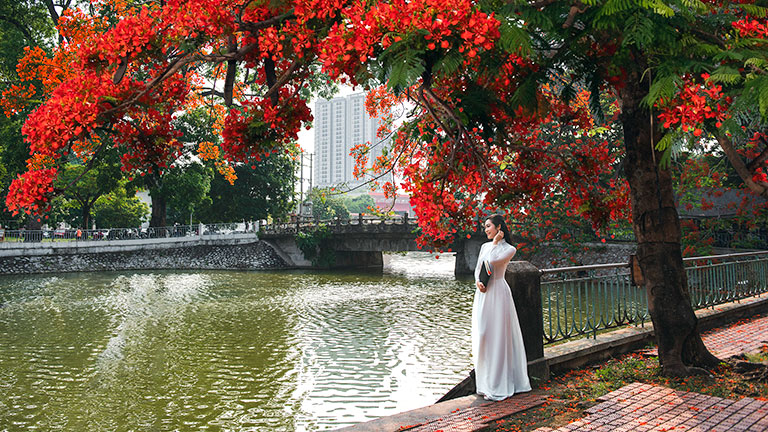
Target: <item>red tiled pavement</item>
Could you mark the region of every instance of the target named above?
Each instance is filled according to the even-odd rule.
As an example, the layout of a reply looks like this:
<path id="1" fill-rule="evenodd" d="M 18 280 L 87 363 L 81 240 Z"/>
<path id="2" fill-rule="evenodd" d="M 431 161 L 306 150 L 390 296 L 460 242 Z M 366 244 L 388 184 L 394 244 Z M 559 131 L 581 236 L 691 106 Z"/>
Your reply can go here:
<path id="1" fill-rule="evenodd" d="M 760 350 L 763 345 L 768 344 L 768 315 L 743 321 L 727 327 L 720 328 L 707 332 L 702 335 L 703 342 L 715 355 L 721 358 L 727 358 L 745 353 L 755 352 Z"/>
<path id="2" fill-rule="evenodd" d="M 486 404 L 461 410 L 457 410 L 445 417 L 433 420 L 423 424 L 410 427 L 401 426 L 401 430 L 406 430 L 410 432 L 469 432 L 484 429 L 490 422 L 542 404 L 546 401 L 546 397 L 537 394 L 523 393 L 498 402 L 490 402 Z"/>
<path id="3" fill-rule="evenodd" d="M 717 357 L 724 359 L 745 353 L 751 353 L 760 351 L 761 347 L 768 344 L 768 315 L 766 315 L 740 321 L 727 327 L 718 328 L 704 333 L 702 333 L 702 339 L 707 348 Z M 657 348 L 645 350 L 641 351 L 651 355 L 657 355 Z"/>
<path id="4" fill-rule="evenodd" d="M 603 402 L 587 410 L 588 416 L 556 429 L 548 428 L 538 428 L 535 432 L 561 432 L 584 431 L 617 432 L 669 431 L 724 432 L 768 431 L 768 402 L 747 398 L 736 401 L 690 392 L 676 391 L 662 386 L 634 383 L 598 398 Z"/>

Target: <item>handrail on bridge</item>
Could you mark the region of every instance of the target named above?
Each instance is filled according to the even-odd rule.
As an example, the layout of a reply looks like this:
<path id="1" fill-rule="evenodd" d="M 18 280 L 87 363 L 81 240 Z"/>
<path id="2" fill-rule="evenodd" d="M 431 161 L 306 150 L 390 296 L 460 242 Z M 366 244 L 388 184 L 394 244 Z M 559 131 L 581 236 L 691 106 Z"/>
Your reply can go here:
<path id="1" fill-rule="evenodd" d="M 352 226 L 375 225 L 401 225 L 406 226 L 415 224 L 415 219 L 410 218 L 408 214 L 398 215 L 388 215 L 380 216 L 361 213 L 355 218 L 343 218 L 321 219 L 313 217 L 293 217 L 291 221 L 287 222 L 265 224 L 261 224 L 259 228 L 260 232 L 273 234 L 292 233 L 300 232 L 305 228 L 314 228 L 323 226 L 332 227 Z"/>
<path id="2" fill-rule="evenodd" d="M 258 222 L 251 222 L 179 225 L 161 227 L 84 229 L 77 228 L 34 230 L 19 229 L 11 230 L 0 228 L 0 243 L 8 243 L 79 242 L 152 239 L 169 238 L 187 239 L 194 237 L 251 233 L 257 233 L 259 228 Z"/>

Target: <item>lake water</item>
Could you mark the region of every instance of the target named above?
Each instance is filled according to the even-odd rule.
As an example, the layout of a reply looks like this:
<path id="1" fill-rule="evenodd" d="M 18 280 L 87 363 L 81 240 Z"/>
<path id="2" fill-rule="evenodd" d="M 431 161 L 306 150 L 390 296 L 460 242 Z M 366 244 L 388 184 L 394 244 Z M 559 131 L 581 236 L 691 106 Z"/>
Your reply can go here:
<path id="1" fill-rule="evenodd" d="M 118 431 L 138 430 L 279 431 L 311 431 L 332 429 L 431 404 L 467 375 L 470 369 L 470 315 L 474 287 L 470 280 L 455 280 L 452 255 L 442 255 L 439 260 L 424 252 L 393 256 L 383 275 L 330 272 L 155 271 L 21 276 L 0 276 L 0 430 L 37 430 Z"/>

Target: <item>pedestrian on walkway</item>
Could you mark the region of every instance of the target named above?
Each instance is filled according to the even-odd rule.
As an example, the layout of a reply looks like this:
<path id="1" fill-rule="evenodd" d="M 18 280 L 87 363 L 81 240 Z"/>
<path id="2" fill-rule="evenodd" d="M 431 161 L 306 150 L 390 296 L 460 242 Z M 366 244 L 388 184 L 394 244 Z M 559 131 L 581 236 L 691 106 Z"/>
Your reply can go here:
<path id="1" fill-rule="evenodd" d="M 520 326 L 510 288 L 505 279 L 506 267 L 516 252 L 516 248 L 509 243 L 510 233 L 502 216 L 496 214 L 489 217 L 485 222 L 485 233 L 490 241 L 482 245 L 475 270 L 476 289 L 472 314 L 472 343 L 477 393 L 489 400 L 502 400 L 514 394 L 532 390 L 527 372 L 527 361 Z M 492 273 L 486 287 L 480 278 L 481 271 L 486 271 L 484 262 L 488 263 Z"/>

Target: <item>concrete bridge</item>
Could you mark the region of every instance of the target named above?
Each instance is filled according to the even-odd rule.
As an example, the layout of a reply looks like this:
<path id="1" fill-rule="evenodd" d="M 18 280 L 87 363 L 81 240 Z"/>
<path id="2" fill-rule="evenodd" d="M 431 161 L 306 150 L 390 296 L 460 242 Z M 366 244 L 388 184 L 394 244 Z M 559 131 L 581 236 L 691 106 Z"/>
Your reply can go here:
<path id="1" fill-rule="evenodd" d="M 64 230 L 0 230 L 0 273 L 12 273 L 66 271 L 66 265 L 54 265 L 58 259 L 64 263 L 77 257 L 88 257 L 89 261 L 71 271 L 83 271 L 87 269 L 121 269 L 120 265 L 111 258 L 119 255 L 127 268 L 194 268 L 204 261 L 196 248 L 212 248 L 217 250 L 216 254 L 228 255 L 226 251 L 230 247 L 237 262 L 227 264 L 233 257 L 222 260 L 222 267 L 247 268 L 250 264 L 244 262 L 255 257 L 242 256 L 241 250 L 263 242 L 265 247 L 258 247 L 259 255 L 275 255 L 290 267 L 311 269 L 328 267 L 316 265 L 304 255 L 297 243 L 297 233 L 317 238 L 318 229 L 325 233 L 320 253 L 331 253 L 336 258 L 330 268 L 363 269 L 381 271 L 384 264 L 384 252 L 418 251 L 416 240 L 420 232 L 415 220 L 404 217 L 380 217 L 362 216 L 345 220 L 320 220 L 304 218 L 288 223 L 259 225 L 255 223 L 204 224 L 156 228 L 151 228 L 146 231 L 134 229 Z M 472 274 L 480 247 L 488 239 L 478 230 L 471 238 L 461 237 L 450 247 L 456 254 L 455 274 Z M 158 257 L 175 255 L 188 257 L 162 265 Z M 216 268 L 216 259 L 212 259 L 204 268 Z"/>
<path id="2" fill-rule="evenodd" d="M 336 259 L 331 268 L 347 268 L 381 270 L 383 266 L 383 252 L 419 251 L 415 240 L 420 232 L 415 220 L 399 216 L 394 218 L 380 217 L 361 217 L 351 219 L 319 221 L 312 219 L 303 219 L 288 223 L 265 225 L 259 227 L 259 239 L 268 242 L 288 264 L 300 268 L 315 268 L 312 262 L 306 258 L 296 242 L 297 233 L 311 234 L 321 228 L 329 234 L 323 245 L 334 252 Z M 456 252 L 455 274 L 467 274 L 473 272 L 480 246 L 488 240 L 479 231 L 469 239 L 457 239 L 451 249 Z"/>

